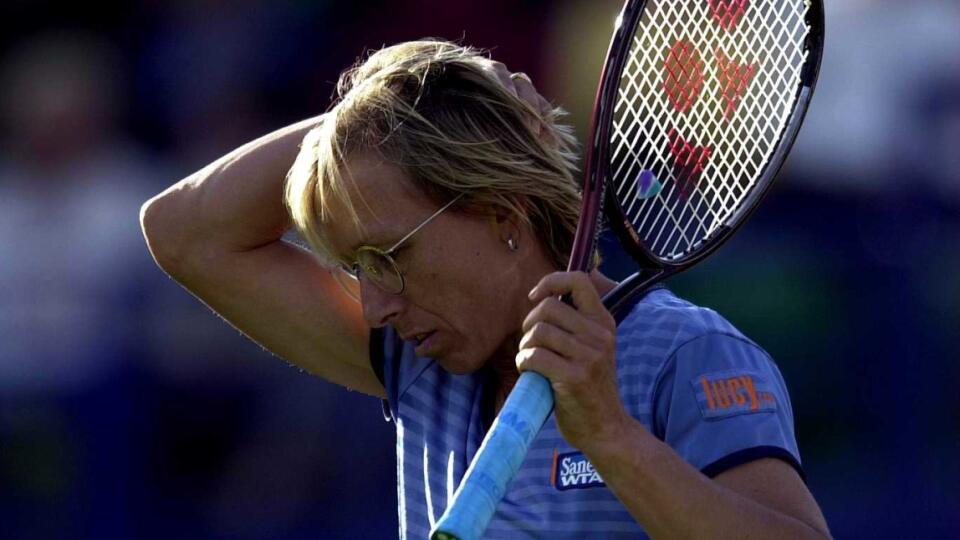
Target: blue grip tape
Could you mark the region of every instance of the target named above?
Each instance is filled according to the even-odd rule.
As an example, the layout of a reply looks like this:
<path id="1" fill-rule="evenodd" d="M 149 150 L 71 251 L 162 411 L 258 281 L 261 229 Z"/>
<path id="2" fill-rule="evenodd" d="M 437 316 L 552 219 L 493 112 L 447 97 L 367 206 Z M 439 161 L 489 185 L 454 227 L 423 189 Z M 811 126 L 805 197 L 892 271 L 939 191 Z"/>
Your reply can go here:
<path id="1" fill-rule="evenodd" d="M 480 540 L 509 484 L 522 463 L 532 442 L 553 408 L 554 403 L 552 389 L 548 380 L 537 373 L 523 372 L 486 436 L 447 508 L 431 533 L 431 540 Z"/>

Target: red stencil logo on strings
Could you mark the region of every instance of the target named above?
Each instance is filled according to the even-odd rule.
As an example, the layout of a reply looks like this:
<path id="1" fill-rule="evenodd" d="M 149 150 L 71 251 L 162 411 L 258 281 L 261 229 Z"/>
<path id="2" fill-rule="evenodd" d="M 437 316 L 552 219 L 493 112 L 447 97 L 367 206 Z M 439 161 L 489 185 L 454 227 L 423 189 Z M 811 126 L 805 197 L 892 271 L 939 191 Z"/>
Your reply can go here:
<path id="1" fill-rule="evenodd" d="M 679 112 L 684 113 L 688 111 L 699 98 L 704 85 L 705 73 L 705 65 L 697 48 L 687 40 L 677 40 L 668 52 L 664 64 L 664 89 L 673 108 Z"/>
<path id="2" fill-rule="evenodd" d="M 724 112 L 725 118 L 729 120 L 737 108 L 751 83 L 756 72 L 756 64 L 742 64 L 733 59 L 728 58 L 722 50 L 717 50 L 716 55 L 717 59 L 718 73 L 721 91 L 721 97 L 725 105 Z"/>
<path id="3" fill-rule="evenodd" d="M 663 89 L 672 108 L 678 113 L 689 114 L 696 104 L 701 100 L 707 76 L 706 65 L 701 52 L 696 45 L 685 39 L 677 39 L 667 51 L 663 63 Z M 730 122 L 747 93 L 757 72 L 757 63 L 739 62 L 737 58 L 718 48 L 714 53 L 715 70 L 719 91 L 717 99 L 722 107 L 723 121 Z M 669 134 L 669 146 L 674 176 L 677 180 L 680 198 L 686 199 L 696 188 L 714 150 L 712 144 L 686 140 L 674 127 Z M 726 31 L 734 30 L 741 21 L 749 5 L 749 0 L 710 0 L 710 7 L 714 22 Z"/>
<path id="4" fill-rule="evenodd" d="M 670 147 L 670 152 L 673 158 L 673 173 L 678 185 L 680 197 L 685 200 L 697 185 L 713 151 L 711 147 L 697 145 L 686 140 L 674 128 L 669 131 Z"/>
<path id="5" fill-rule="evenodd" d="M 725 30 L 732 30 L 737 27 L 745 12 L 749 4 L 749 0 L 709 0 L 712 16 L 719 26 Z"/>

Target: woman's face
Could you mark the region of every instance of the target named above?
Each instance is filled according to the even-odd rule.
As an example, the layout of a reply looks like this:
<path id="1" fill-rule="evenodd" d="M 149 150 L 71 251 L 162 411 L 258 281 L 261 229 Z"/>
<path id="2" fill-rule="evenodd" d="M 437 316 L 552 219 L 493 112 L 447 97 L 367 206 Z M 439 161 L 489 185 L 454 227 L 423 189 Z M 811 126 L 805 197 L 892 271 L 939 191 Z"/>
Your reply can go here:
<path id="1" fill-rule="evenodd" d="M 393 326 L 405 340 L 417 341 L 416 354 L 436 359 L 448 371 L 460 374 L 475 371 L 500 350 L 508 350 L 519 337 L 522 321 L 531 308 L 526 294 L 550 268 L 542 249 L 527 244 L 526 249 L 511 250 L 506 241 L 510 236 L 519 243 L 536 243 L 528 229 L 519 229 L 511 220 L 499 220 L 492 216 L 467 215 L 448 209 L 403 243 L 393 256 L 405 279 L 405 289 L 401 296 L 383 291 L 367 279 L 360 279 L 362 308 L 366 322 L 372 327 Z M 364 245 L 387 250 L 438 210 L 438 206 L 419 192 L 399 168 L 370 153 L 347 160 L 346 172 L 352 177 L 351 198 L 362 226 L 356 227 L 343 209 L 333 208 L 325 226 L 338 255 L 345 261 L 355 261 L 357 248 Z"/>

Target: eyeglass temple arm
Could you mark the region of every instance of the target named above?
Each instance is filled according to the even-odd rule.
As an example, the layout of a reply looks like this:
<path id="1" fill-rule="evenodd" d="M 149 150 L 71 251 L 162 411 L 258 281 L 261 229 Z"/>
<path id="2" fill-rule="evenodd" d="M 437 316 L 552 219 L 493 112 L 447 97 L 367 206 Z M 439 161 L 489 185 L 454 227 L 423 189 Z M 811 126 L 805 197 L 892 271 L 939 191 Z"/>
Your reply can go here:
<path id="1" fill-rule="evenodd" d="M 439 215 L 465 195 L 465 193 L 461 193 L 443 206 L 419 225 L 398 241 L 385 252 L 390 254 L 411 237 L 428 224 Z"/>

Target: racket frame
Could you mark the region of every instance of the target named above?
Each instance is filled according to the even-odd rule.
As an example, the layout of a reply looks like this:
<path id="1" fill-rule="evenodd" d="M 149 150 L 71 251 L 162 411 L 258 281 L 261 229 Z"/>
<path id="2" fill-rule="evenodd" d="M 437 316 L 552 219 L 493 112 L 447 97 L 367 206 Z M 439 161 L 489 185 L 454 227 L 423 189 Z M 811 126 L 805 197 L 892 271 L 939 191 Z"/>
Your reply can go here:
<path id="1" fill-rule="evenodd" d="M 617 27 L 611 40 L 601 73 L 601 80 L 595 98 L 585 165 L 585 173 L 581 196 L 581 211 L 568 265 L 568 271 L 590 271 L 603 217 L 604 195 L 610 165 L 605 166 L 609 145 L 610 128 L 616 101 L 613 97 L 619 90 L 620 76 L 630 51 L 629 45 L 648 0 L 637 0 L 626 2 L 617 18 Z M 625 40 L 628 46 L 623 46 Z"/>

